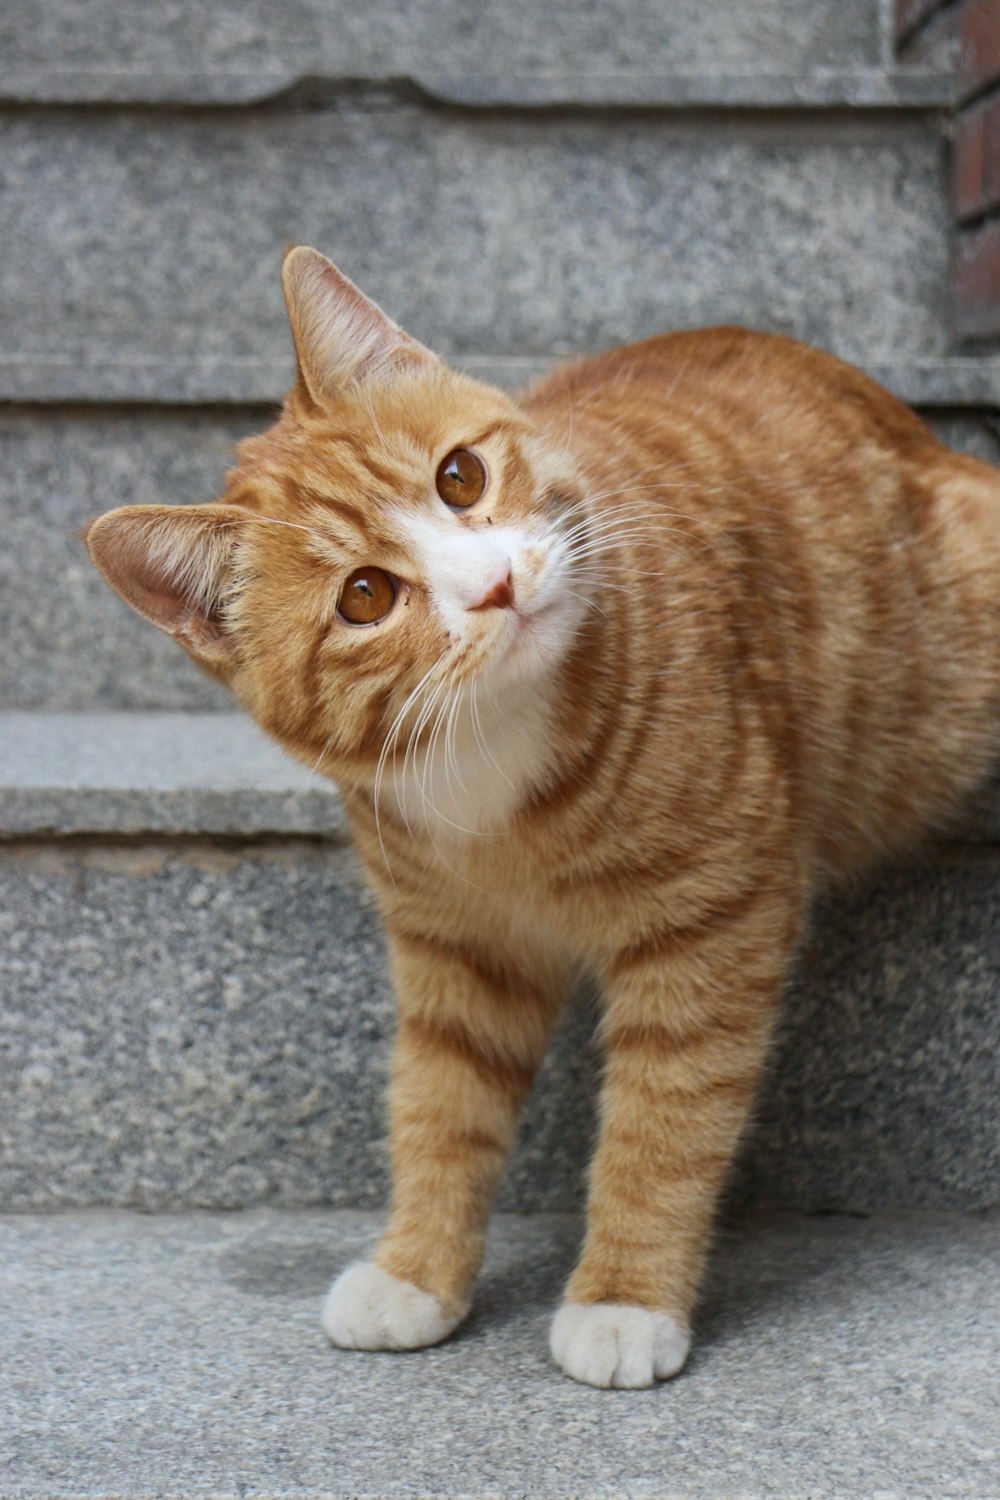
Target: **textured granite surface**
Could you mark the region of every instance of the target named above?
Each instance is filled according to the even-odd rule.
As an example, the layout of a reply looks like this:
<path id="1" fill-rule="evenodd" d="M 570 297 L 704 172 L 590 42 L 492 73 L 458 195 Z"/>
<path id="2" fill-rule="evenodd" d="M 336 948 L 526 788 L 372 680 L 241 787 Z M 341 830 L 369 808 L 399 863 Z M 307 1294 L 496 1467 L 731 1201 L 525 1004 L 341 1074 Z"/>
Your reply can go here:
<path id="1" fill-rule="evenodd" d="M 237 413 L 172 411 L 129 415 L 110 411 L 41 413 L 30 410 L 0 411 L 0 510 L 4 539 L 0 560 L 4 650 L 0 655 L 0 705 L 6 708 L 232 708 L 231 695 L 197 668 L 174 643 L 136 615 L 114 595 L 91 564 L 78 531 L 92 516 L 120 504 L 206 501 L 218 493 L 236 440 L 269 424 L 272 410 L 257 408 Z"/>
<path id="2" fill-rule="evenodd" d="M 449 1343 L 409 1355 L 346 1353 L 328 1348 L 318 1328 L 318 1305 L 333 1270 L 371 1245 L 377 1225 L 364 1214 L 258 1214 L 142 1218 L 112 1214 L 12 1219 L 0 1223 L 4 1317 L 0 1332 L 0 1495 L 9 1500 L 51 1500 L 55 1497 L 323 1497 L 504 1497 L 723 1500 L 797 1496 L 825 1500 L 995 1500 L 1000 1493 L 1000 1413 L 995 1375 L 1000 1353 L 1000 1225 L 995 1216 L 948 1215 L 867 1221 L 783 1219 L 748 1222 L 720 1237 L 686 1373 L 648 1392 L 604 1392 L 577 1385 L 558 1373 L 546 1355 L 547 1326 L 578 1237 L 572 1220 L 519 1218 L 497 1223 L 470 1321 Z"/>
<path id="3" fill-rule="evenodd" d="M 199 501 L 217 495 L 236 440 L 269 424 L 274 408 L 255 407 L 240 411 L 114 410 L 0 408 L 0 519 L 5 544 L 0 551 L 0 622 L 5 649 L 0 654 L 0 709 L 231 709 L 230 694 L 199 671 L 173 642 L 138 617 L 112 593 L 89 562 L 77 532 L 92 515 L 119 504 Z M 970 413 L 939 416 L 936 423 L 947 441 L 1000 464 L 996 418 Z"/>
<path id="4" fill-rule="evenodd" d="M 491 116 L 374 102 L 318 112 L 12 112 L 0 116 L 7 249 L 0 267 L 0 354 L 104 362 L 153 357 L 176 360 L 288 358 L 288 338 L 277 273 L 282 246 L 301 239 L 324 249 L 404 326 L 445 353 L 544 355 L 611 344 L 665 328 L 733 320 L 779 329 L 856 356 L 903 362 L 947 353 L 948 214 L 945 145 L 936 122 L 904 119 L 854 125 L 788 120 L 677 120 L 644 114 Z"/>
<path id="5" fill-rule="evenodd" d="M 922 413 L 941 440 L 961 451 L 966 452 L 1000 468 L 1000 412 L 985 412 L 977 414 L 973 412 L 955 413 L 939 410 Z"/>
<path id="6" fill-rule="evenodd" d="M 813 63 L 835 68 L 881 61 L 879 0 L 726 0 L 709 27 L 700 0 L 608 0 L 599 7 L 581 6 L 572 0 L 551 0 L 542 10 L 531 0 L 507 0 L 500 6 L 471 6 L 459 0 L 379 0 L 359 8 L 349 0 L 284 0 L 279 16 L 268 0 L 219 0 L 207 7 L 190 0 L 140 0 L 123 8 L 112 0 L 89 0 L 84 12 L 70 0 L 21 0 L 0 18 L 0 51 L 8 67 L 44 63 L 66 69 L 249 71 L 290 69 L 383 77 L 424 69 L 455 73 L 532 72 L 554 67 L 591 73 L 638 69 L 653 71 L 720 69 L 797 72 Z"/>
<path id="7" fill-rule="evenodd" d="M 22 1209 L 94 1204 L 236 1206 L 252 1202 L 378 1204 L 386 1188 L 381 1095 L 393 1021 L 379 931 L 348 850 L 292 842 L 253 849 L 136 842 L 122 849 L 8 845 L 0 858 L 0 1204 Z M 802 958 L 733 1196 L 761 1205 L 819 1210 L 991 1205 L 1000 1198 L 1000 856 L 971 848 L 861 888 L 819 914 Z M 527 1114 L 502 1201 L 511 1208 L 568 1207 L 580 1200 L 599 1064 L 594 1042 L 596 1003 L 580 999 L 551 1049 Z"/>

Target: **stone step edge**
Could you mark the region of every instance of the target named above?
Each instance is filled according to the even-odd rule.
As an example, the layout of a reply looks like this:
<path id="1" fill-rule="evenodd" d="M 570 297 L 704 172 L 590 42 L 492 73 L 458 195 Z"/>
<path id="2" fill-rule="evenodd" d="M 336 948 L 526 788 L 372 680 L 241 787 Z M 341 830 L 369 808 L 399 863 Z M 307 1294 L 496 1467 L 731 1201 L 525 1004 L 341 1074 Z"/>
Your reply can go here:
<path id="1" fill-rule="evenodd" d="M 171 712 L 134 713 L 113 711 L 84 713 L 0 711 L 0 839 L 87 835 L 260 837 L 265 835 L 310 836 L 342 841 L 348 834 L 340 798 L 333 784 L 289 757 L 245 715 Z"/>
<path id="2" fill-rule="evenodd" d="M 145 405 L 269 405 L 281 400 L 295 378 L 292 358 L 204 358 L 92 359 L 62 352 L 32 351 L 16 354 L 0 352 L 0 403 L 32 405 L 86 404 Z M 898 361 L 859 356 L 846 349 L 833 351 L 859 366 L 913 407 L 1000 408 L 1000 356 L 991 354 Z M 441 353 L 452 365 L 474 377 L 508 390 L 519 389 L 547 372 L 558 360 L 574 358 L 584 350 L 549 356 L 523 355 L 493 356 Z"/>
<path id="3" fill-rule="evenodd" d="M 362 91 L 398 102 L 418 102 L 474 109 L 586 108 L 591 109 L 760 109 L 936 110 L 951 107 L 955 98 L 954 78 L 948 73 L 901 68 L 809 69 L 800 74 L 755 71 L 651 73 L 633 71 L 544 71 L 499 75 L 479 73 L 457 76 L 417 69 L 383 77 L 313 71 L 306 57 L 300 66 L 261 70 L 159 70 L 33 66 L 0 68 L 0 108 L 44 106 L 140 106 L 164 108 L 237 107 L 334 103 Z"/>
<path id="4" fill-rule="evenodd" d="M 288 756 L 243 713 L 119 711 L 67 712 L 0 710 L 0 841 L 78 837 L 314 837 L 340 842 L 349 837 L 346 818 L 335 785 Z M 950 842 L 989 844 L 1000 842 L 1000 780 L 979 792 L 948 837 Z"/>

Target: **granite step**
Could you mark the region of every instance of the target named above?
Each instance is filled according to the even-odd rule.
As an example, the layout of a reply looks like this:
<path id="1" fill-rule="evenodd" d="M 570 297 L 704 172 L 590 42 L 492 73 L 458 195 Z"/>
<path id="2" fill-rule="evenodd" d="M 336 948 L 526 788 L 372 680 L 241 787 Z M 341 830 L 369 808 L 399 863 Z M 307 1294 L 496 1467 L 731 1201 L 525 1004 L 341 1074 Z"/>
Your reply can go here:
<path id="1" fill-rule="evenodd" d="M 0 20 L 0 55 L 7 70 L 45 70 L 75 77 L 82 93 L 88 75 L 295 75 L 389 78 L 429 72 L 463 78 L 497 72 L 534 75 L 555 70 L 593 76 L 639 73 L 763 72 L 797 74 L 819 67 L 844 70 L 883 65 L 888 34 L 879 0 L 748 0 L 728 6 L 724 24 L 709 24 L 700 0 L 673 0 L 667 9 L 655 0 L 612 0 L 596 9 L 558 0 L 541 9 L 531 0 L 512 0 L 500 7 L 470 7 L 461 0 L 424 0 L 417 5 L 378 0 L 361 8 L 345 0 L 285 0 L 279 26 L 266 0 L 218 0 L 210 8 L 183 2 L 166 10 L 146 3 L 123 8 L 112 0 L 90 0 L 85 20 L 72 0 L 23 0 Z"/>
<path id="2" fill-rule="evenodd" d="M 551 1215 L 502 1218 L 496 1223 L 470 1320 L 449 1343 L 411 1355 L 347 1353 L 329 1348 L 318 1327 L 318 1305 L 333 1271 L 371 1247 L 378 1221 L 366 1214 L 259 1212 L 142 1217 L 119 1213 L 10 1217 L 0 1221 L 3 1315 L 0 1325 L 0 1495 L 5 1500 L 114 1500 L 262 1497 L 327 1500 L 361 1496 L 410 1500 L 480 1495 L 565 1500 L 581 1496 L 684 1500 L 809 1496 L 814 1500 L 995 1500 L 1000 1493 L 1000 1411 L 995 1373 L 1000 1355 L 1000 1227 L 996 1215 L 936 1214 L 849 1218 L 763 1217 L 734 1223 L 720 1236 L 700 1308 L 694 1352 L 682 1376 L 648 1391 L 611 1393 L 580 1386 L 560 1374 L 547 1357 L 547 1326 L 580 1235 L 575 1219 Z"/>
<path id="3" fill-rule="evenodd" d="M 91 716 L 0 716 L 0 1176 L 0 1203 L 21 1210 L 113 1204 L 146 1208 L 237 1207 L 254 1204 L 374 1206 L 387 1191 L 382 1092 L 394 1018 L 377 918 L 348 844 L 336 795 L 269 746 L 247 722 L 227 715 Z M 894 1208 L 979 1208 L 997 1204 L 1000 1182 L 999 815 L 996 795 L 987 792 L 949 842 L 821 907 L 801 956 L 775 1052 L 731 1191 L 733 1202 L 788 1209 L 873 1211 Z M 581 1202 L 599 1072 L 596 997 L 582 991 L 568 1008 L 528 1107 L 501 1200 L 511 1210 L 566 1209 Z"/>
<path id="4" fill-rule="evenodd" d="M 413 334 L 455 359 L 537 360 L 611 345 L 665 329 L 731 321 L 790 332 L 862 363 L 896 367 L 941 362 L 950 356 L 948 280 L 950 230 L 946 143 L 937 113 L 836 120 L 764 112 L 758 116 L 528 110 L 502 114 L 370 99 L 314 110 L 0 110 L 8 271 L 0 276 L 0 350 L 7 400 L 40 399 L 48 377 L 68 399 L 118 399 L 224 400 L 235 390 L 245 400 L 270 401 L 286 387 L 292 370 L 277 273 L 282 247 L 293 239 L 318 244 Z"/>

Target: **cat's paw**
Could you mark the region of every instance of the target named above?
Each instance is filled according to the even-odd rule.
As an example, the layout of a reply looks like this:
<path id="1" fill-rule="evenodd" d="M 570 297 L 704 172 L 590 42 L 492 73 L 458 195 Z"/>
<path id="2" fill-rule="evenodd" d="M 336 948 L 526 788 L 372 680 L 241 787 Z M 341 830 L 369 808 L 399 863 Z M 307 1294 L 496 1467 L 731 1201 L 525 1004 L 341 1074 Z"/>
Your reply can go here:
<path id="1" fill-rule="evenodd" d="M 690 1345 L 690 1334 L 669 1314 L 632 1305 L 566 1303 L 558 1310 L 551 1327 L 550 1348 L 554 1359 L 567 1374 L 583 1383 L 605 1388 L 640 1388 L 650 1386 L 654 1380 L 673 1376 L 683 1367 Z"/>
<path id="2" fill-rule="evenodd" d="M 323 1306 L 322 1327 L 332 1342 L 342 1348 L 374 1350 L 408 1350 L 438 1343 L 447 1337 L 461 1320 L 465 1309 L 450 1313 L 435 1296 L 406 1281 L 396 1278 L 372 1262 L 359 1262 L 347 1267 L 332 1285 Z"/>

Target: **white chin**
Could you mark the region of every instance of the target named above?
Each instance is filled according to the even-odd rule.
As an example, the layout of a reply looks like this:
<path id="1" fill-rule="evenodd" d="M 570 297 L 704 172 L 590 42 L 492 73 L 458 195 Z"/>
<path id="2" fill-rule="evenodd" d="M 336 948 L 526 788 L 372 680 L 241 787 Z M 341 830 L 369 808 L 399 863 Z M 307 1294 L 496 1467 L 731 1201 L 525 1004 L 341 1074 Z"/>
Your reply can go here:
<path id="1" fill-rule="evenodd" d="M 564 658 L 573 637 L 577 621 L 561 608 L 551 608 L 532 616 L 522 617 L 510 631 L 507 640 L 498 642 L 497 648 L 484 668 L 484 675 L 494 684 L 536 680 L 552 673 Z"/>

